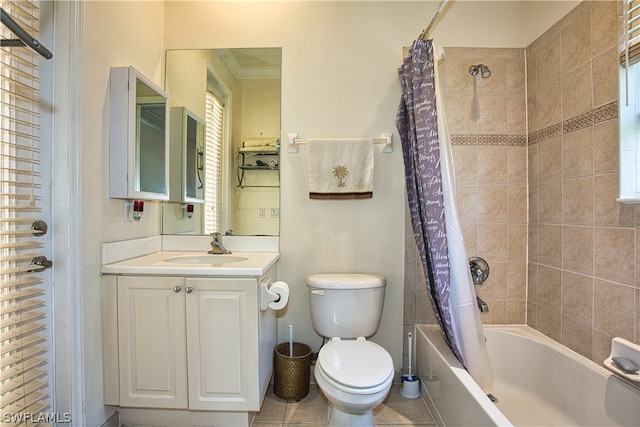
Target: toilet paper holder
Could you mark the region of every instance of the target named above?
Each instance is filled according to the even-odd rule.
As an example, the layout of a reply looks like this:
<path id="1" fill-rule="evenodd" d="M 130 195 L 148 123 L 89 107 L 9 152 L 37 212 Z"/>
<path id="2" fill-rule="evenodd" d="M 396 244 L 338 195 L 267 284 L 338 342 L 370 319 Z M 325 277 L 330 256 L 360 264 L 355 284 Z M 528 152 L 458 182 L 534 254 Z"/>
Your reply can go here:
<path id="1" fill-rule="evenodd" d="M 270 278 L 265 280 L 260 283 L 260 310 L 263 311 L 269 308 L 275 309 L 277 310 L 283 308 L 287 301 L 281 301 L 285 304 L 278 304 L 275 308 L 272 303 L 280 303 L 282 298 L 288 299 L 287 295 L 283 296 L 271 290 L 270 289 L 273 284 L 272 280 Z"/>

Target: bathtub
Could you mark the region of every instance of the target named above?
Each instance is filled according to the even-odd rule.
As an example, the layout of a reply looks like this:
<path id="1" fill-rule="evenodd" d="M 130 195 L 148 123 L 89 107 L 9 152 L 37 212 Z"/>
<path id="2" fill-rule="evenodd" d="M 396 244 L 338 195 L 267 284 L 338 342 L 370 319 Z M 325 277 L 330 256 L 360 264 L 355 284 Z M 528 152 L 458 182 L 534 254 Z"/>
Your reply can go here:
<path id="1" fill-rule="evenodd" d="M 439 426 L 640 426 L 640 389 L 623 381 L 607 370 L 527 326 L 485 326 L 485 335 L 494 378 L 494 386 L 490 393 L 498 400 L 494 403 L 471 378 L 447 347 L 437 326 L 419 325 L 416 332 L 416 367 L 420 378 L 421 392 Z"/>

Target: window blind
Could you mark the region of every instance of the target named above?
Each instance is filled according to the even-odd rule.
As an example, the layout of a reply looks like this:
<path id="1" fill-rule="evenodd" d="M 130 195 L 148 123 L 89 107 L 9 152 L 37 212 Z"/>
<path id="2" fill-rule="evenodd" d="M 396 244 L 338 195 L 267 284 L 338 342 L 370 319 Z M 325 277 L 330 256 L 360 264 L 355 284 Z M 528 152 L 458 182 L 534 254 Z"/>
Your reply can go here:
<path id="1" fill-rule="evenodd" d="M 625 9 L 625 48 L 621 58 L 623 63 L 631 65 L 640 62 L 640 0 L 626 0 Z"/>
<path id="2" fill-rule="evenodd" d="M 223 132 L 224 106 L 222 102 L 216 95 L 211 92 L 206 92 L 206 115 L 205 119 L 206 123 L 205 148 L 205 201 L 204 228 L 206 233 L 222 232 L 221 227 L 222 185 Z"/>
<path id="3" fill-rule="evenodd" d="M 50 417 L 44 412 L 51 407 L 49 395 L 48 336 L 46 329 L 47 305 L 47 289 L 30 262 L 41 255 L 42 243 L 32 226 L 41 210 L 39 153 L 39 73 L 37 53 L 26 47 L 3 47 L 0 51 L 0 234 L 0 405 L 3 426 L 47 425 Z M 39 23 L 39 10 L 36 2 L 20 0 L 2 2 L 2 9 L 30 34 L 37 38 Z M 11 39 L 16 37 L 4 25 L 0 30 L 1 39 Z"/>

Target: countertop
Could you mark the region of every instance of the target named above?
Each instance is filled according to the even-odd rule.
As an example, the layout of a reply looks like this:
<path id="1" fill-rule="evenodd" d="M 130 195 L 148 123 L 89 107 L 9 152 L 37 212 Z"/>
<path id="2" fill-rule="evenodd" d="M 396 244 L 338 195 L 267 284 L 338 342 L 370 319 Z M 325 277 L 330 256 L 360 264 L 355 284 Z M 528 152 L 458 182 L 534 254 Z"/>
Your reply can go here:
<path id="1" fill-rule="evenodd" d="M 146 255 L 104 265 L 101 268 L 101 273 L 109 275 L 126 275 L 191 276 L 263 276 L 279 259 L 281 255 L 277 252 L 234 252 L 228 255 L 209 255 L 209 257 L 239 257 L 247 259 L 238 261 L 212 264 L 191 262 L 183 264 L 165 261 L 170 258 L 197 256 L 207 256 L 207 252 L 181 251 L 160 251 Z"/>

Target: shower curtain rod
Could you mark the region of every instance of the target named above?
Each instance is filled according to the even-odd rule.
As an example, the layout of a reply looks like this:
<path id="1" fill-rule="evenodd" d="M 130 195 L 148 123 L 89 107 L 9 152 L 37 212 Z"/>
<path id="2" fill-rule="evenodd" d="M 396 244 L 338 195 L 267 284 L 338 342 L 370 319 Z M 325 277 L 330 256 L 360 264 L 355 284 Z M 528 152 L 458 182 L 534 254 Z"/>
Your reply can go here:
<path id="1" fill-rule="evenodd" d="M 47 48 L 40 44 L 40 42 L 32 37 L 18 24 L 0 7 L 0 14 L 1 22 L 13 33 L 20 39 L 6 39 L 0 40 L 0 46 L 16 47 L 19 46 L 27 46 L 31 48 L 46 59 L 50 59 L 54 56 Z"/>
<path id="2" fill-rule="evenodd" d="M 448 0 L 442 0 L 439 5 L 435 13 L 428 26 L 423 31 L 420 35 L 419 38 L 421 40 L 426 40 L 429 34 L 431 27 L 433 26 Z"/>

